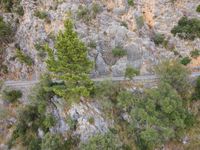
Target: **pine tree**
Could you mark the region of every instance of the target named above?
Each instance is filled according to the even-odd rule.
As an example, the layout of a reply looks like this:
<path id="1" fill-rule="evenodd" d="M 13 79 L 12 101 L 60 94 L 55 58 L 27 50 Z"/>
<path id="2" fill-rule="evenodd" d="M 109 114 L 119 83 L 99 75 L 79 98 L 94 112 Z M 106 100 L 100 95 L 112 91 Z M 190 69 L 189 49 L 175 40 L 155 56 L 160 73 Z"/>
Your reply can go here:
<path id="1" fill-rule="evenodd" d="M 92 68 L 92 62 L 88 60 L 87 53 L 87 49 L 83 42 L 80 41 L 77 34 L 73 29 L 73 24 L 71 20 L 66 20 L 65 23 L 65 30 L 62 32 L 60 31 L 56 39 L 55 46 L 55 51 L 47 46 L 46 45 L 46 49 L 48 52 L 47 66 L 50 72 L 52 72 L 52 75 L 54 79 L 63 81 L 63 85 L 58 85 L 53 88 L 54 92 L 60 96 L 63 97 L 69 101 L 67 102 L 71 102 L 71 100 L 78 100 L 82 96 L 84 97 L 89 95 L 90 91 L 92 88 L 92 82 L 89 78 L 89 74 Z"/>

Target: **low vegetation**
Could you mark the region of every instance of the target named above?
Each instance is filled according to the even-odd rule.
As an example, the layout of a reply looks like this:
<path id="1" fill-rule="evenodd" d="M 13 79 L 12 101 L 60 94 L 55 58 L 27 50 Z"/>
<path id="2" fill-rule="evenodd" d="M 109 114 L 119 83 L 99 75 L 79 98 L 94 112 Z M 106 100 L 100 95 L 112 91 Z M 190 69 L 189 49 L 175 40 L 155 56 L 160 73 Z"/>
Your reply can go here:
<path id="1" fill-rule="evenodd" d="M 200 100 L 200 77 L 198 77 L 196 81 L 196 83 L 193 95 L 192 99 L 195 100 Z"/>
<path id="2" fill-rule="evenodd" d="M 109 150 L 114 150 L 122 148 L 121 144 L 119 140 L 116 135 L 115 135 L 111 133 L 106 133 L 108 134 L 102 135 L 100 134 L 95 136 L 89 139 L 88 143 L 82 144 L 80 149 L 83 150 L 96 150 L 100 149 Z"/>
<path id="3" fill-rule="evenodd" d="M 190 94 L 189 90 L 191 87 L 191 86 L 188 80 L 188 76 L 190 72 L 189 70 L 184 67 L 186 66 L 184 66 L 176 60 L 171 60 L 169 61 L 163 61 L 160 65 L 155 68 L 156 72 L 159 76 L 160 77 L 160 81 L 167 83 L 173 87 L 182 97 L 186 97 L 190 96 Z"/>
<path id="4" fill-rule="evenodd" d="M 140 29 L 145 25 L 144 18 L 143 16 L 136 16 L 135 20 L 136 19 L 137 28 Z"/>
<path id="5" fill-rule="evenodd" d="M 0 0 L 0 8 L 1 8 L 6 12 L 13 12 L 19 14 L 17 15 L 23 16 L 24 15 L 24 11 L 22 6 L 20 5 L 21 1 L 22 0 Z"/>
<path id="6" fill-rule="evenodd" d="M 3 94 L 3 99 L 8 102 L 11 103 L 15 103 L 19 100 L 18 99 L 22 97 L 22 92 L 20 90 L 16 90 L 6 89 L 2 91 L 4 92 L 3 93 L 2 96 Z"/>
<path id="7" fill-rule="evenodd" d="M 44 46 L 45 45 L 39 44 L 38 43 L 34 45 L 36 50 L 37 50 L 38 53 L 37 54 L 38 57 L 42 60 L 47 56 L 46 51 L 43 49 L 45 49 Z"/>
<path id="8" fill-rule="evenodd" d="M 191 61 L 190 57 L 187 56 L 181 59 L 181 64 L 185 65 L 185 66 L 189 64 Z"/>
<path id="9" fill-rule="evenodd" d="M 48 15 L 45 11 L 41 11 L 37 10 L 38 11 L 35 11 L 34 15 L 39 18 L 42 19 L 44 19 L 48 17 Z"/>
<path id="10" fill-rule="evenodd" d="M 89 23 L 93 18 L 94 20 L 99 12 L 100 14 L 101 8 L 101 6 L 99 4 L 95 3 L 93 3 L 91 8 L 90 8 L 86 6 L 81 6 L 83 5 L 79 6 L 79 8 L 77 14 L 78 19 L 80 19 L 84 21 L 85 23 Z"/>
<path id="11" fill-rule="evenodd" d="M 125 73 L 125 77 L 130 79 L 134 79 L 132 78 L 136 76 L 139 75 L 139 71 L 136 69 L 130 66 L 129 65 L 126 69 Z"/>
<path id="12" fill-rule="evenodd" d="M 163 34 L 157 33 L 156 33 L 153 38 L 154 43 L 157 45 L 165 45 L 166 42 L 165 37 Z"/>
<path id="13" fill-rule="evenodd" d="M 196 38 L 200 38 L 200 20 L 195 18 L 190 19 L 186 17 L 183 17 L 178 21 L 178 25 L 174 27 L 171 31 L 174 36 L 177 35 L 181 38 L 183 39 L 194 40 Z"/>
<path id="14" fill-rule="evenodd" d="M 3 17 L 0 16 L 0 44 L 7 43 L 9 42 L 12 37 L 13 33 L 12 29 L 10 25 L 11 24 L 9 24 L 5 22 L 4 23 Z"/>
<path id="15" fill-rule="evenodd" d="M 22 63 L 27 64 L 25 65 L 32 66 L 33 65 L 33 61 L 31 57 L 26 54 L 20 49 L 16 49 L 16 56 L 18 60 Z"/>
<path id="16" fill-rule="evenodd" d="M 46 22 L 50 23 L 49 16 L 48 18 L 48 13 L 44 11 L 42 11 L 36 10 L 34 14 L 35 16 L 41 19 L 46 21 Z"/>
<path id="17" fill-rule="evenodd" d="M 37 135 L 38 129 L 41 129 L 45 134 L 49 132 L 50 127 L 54 126 L 56 120 L 55 119 L 52 114 L 46 112 L 48 104 L 50 103 L 49 101 L 54 95 L 55 94 L 51 91 L 47 90 L 47 88 L 51 87 L 52 83 L 47 76 L 32 90 L 32 94 L 30 97 L 29 101 L 30 103 L 23 108 L 20 109 L 17 122 L 14 127 L 14 131 L 12 135 L 12 137 L 9 143 L 9 147 L 13 147 L 14 145 L 21 144 L 31 150 L 36 150 L 34 149 L 40 150 L 42 141 L 42 139 Z"/>
<path id="18" fill-rule="evenodd" d="M 128 5 L 130 6 L 134 6 L 134 0 L 128 0 Z"/>
<path id="19" fill-rule="evenodd" d="M 96 42 L 91 40 L 88 44 L 88 47 L 95 49 L 97 45 Z"/>
<path id="20" fill-rule="evenodd" d="M 200 50 L 196 49 L 192 51 L 191 50 L 190 54 L 192 58 L 195 58 L 199 57 L 200 53 Z"/>
<path id="21" fill-rule="evenodd" d="M 200 5 L 198 5 L 196 9 L 197 12 L 200 13 Z"/>
<path id="22" fill-rule="evenodd" d="M 122 57 L 127 55 L 126 49 L 125 51 L 124 49 L 120 47 L 115 47 L 117 48 L 112 49 L 112 53 L 114 57 Z"/>

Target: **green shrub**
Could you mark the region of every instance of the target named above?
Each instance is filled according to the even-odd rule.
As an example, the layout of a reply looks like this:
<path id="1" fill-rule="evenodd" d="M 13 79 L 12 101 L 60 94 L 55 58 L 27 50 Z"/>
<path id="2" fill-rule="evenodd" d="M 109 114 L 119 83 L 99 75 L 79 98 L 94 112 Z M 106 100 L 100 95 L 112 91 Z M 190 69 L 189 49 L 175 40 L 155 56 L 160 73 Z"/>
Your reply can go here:
<path id="1" fill-rule="evenodd" d="M 117 97 L 117 107 L 122 110 L 126 110 L 127 111 L 134 106 L 134 104 L 137 99 L 137 97 L 136 97 L 130 92 L 126 91 L 122 91 L 122 93 L 121 91 Z"/>
<path id="2" fill-rule="evenodd" d="M 53 134 L 47 133 L 44 137 L 43 141 L 42 139 L 41 149 L 44 150 L 63 150 L 64 148 L 64 139 L 61 135 L 55 134 Z"/>
<path id="3" fill-rule="evenodd" d="M 198 5 L 198 7 L 196 9 L 197 12 L 200 13 L 200 5 Z"/>
<path id="4" fill-rule="evenodd" d="M 12 29 L 11 27 L 7 22 L 6 24 L 3 20 L 3 17 L 0 16 L 0 44 L 6 42 L 10 40 L 13 32 L 12 33 Z"/>
<path id="5" fill-rule="evenodd" d="M 97 14 L 101 11 L 101 8 L 99 4 L 95 3 L 93 3 L 92 6 L 93 17 L 95 18 Z"/>
<path id="6" fill-rule="evenodd" d="M 88 120 L 88 121 L 90 124 L 94 124 L 95 122 L 94 117 L 90 117 Z"/>
<path id="7" fill-rule="evenodd" d="M 196 38 L 200 38 L 200 20 L 195 18 L 189 19 L 186 17 L 182 17 L 179 21 L 177 26 L 174 27 L 171 31 L 171 32 L 174 36 L 177 35 L 181 38 L 183 39 L 194 40 Z"/>
<path id="8" fill-rule="evenodd" d="M 196 49 L 190 52 L 191 57 L 196 58 L 200 55 L 200 50 Z"/>
<path id="9" fill-rule="evenodd" d="M 134 0 L 128 0 L 128 5 L 133 6 L 134 6 Z"/>
<path id="10" fill-rule="evenodd" d="M 14 103 L 18 101 L 18 99 L 22 97 L 22 92 L 19 90 L 4 90 L 3 93 L 3 99 L 11 103 Z"/>
<path id="11" fill-rule="evenodd" d="M 29 66 L 33 65 L 33 61 L 31 57 L 23 53 L 22 50 L 18 49 L 16 51 L 16 56 L 20 62 L 25 64 Z"/>
<path id="12" fill-rule="evenodd" d="M 48 17 L 48 13 L 44 11 L 40 11 L 39 10 L 35 11 L 34 15 L 39 18 L 42 19 L 47 19 Z"/>
<path id="13" fill-rule="evenodd" d="M 87 23 L 87 22 L 91 21 L 92 18 L 90 14 L 90 10 L 86 7 L 82 6 L 80 6 L 77 13 L 78 19 L 82 19 L 83 21 Z"/>
<path id="14" fill-rule="evenodd" d="M 157 45 L 164 44 L 165 38 L 166 37 L 162 34 L 157 33 L 156 35 L 155 33 L 155 36 L 153 38 L 154 43 Z"/>
<path id="15" fill-rule="evenodd" d="M 191 60 L 188 56 L 181 59 L 181 64 L 185 65 L 185 66 L 189 64 L 191 61 Z"/>
<path id="16" fill-rule="evenodd" d="M 112 49 L 112 53 L 114 57 L 122 57 L 126 55 L 127 55 L 126 49 L 125 51 L 124 49 L 120 47 L 115 47 L 117 48 Z"/>
<path id="17" fill-rule="evenodd" d="M 116 135 L 115 135 L 110 132 L 104 135 L 98 134 L 100 135 L 96 135 L 90 138 L 88 142 L 84 144 L 81 144 L 81 150 L 100 150 L 98 149 L 107 150 L 113 150 L 120 149 L 122 145 L 121 146 L 121 142 Z"/>
<path id="18" fill-rule="evenodd" d="M 139 75 L 139 71 L 134 68 L 130 66 L 129 65 L 126 69 L 125 73 L 125 77 L 130 79 L 134 79 L 132 78 L 136 76 Z"/>

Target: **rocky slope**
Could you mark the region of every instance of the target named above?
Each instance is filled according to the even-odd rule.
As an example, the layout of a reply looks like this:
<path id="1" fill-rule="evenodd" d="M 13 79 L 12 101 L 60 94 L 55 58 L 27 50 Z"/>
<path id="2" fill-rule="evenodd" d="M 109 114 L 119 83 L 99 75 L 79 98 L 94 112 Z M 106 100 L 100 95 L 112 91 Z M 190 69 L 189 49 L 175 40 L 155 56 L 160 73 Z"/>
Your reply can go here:
<path id="1" fill-rule="evenodd" d="M 6 21 L 12 21 L 13 25 L 16 29 L 16 31 L 14 43 L 10 43 L 6 51 L 5 63 L 7 63 L 9 70 L 9 74 L 6 78 L 13 79 L 35 79 L 39 77 L 39 74 L 45 70 L 44 60 L 39 57 L 39 53 L 36 49 L 36 44 L 43 44 L 48 41 L 53 47 L 53 41 L 52 39 L 56 33 L 63 28 L 63 21 L 67 18 L 71 17 L 74 21 L 76 29 L 80 37 L 89 46 L 89 58 L 95 62 L 95 67 L 92 76 L 101 76 L 106 75 L 119 76 L 123 76 L 125 70 L 128 64 L 140 70 L 141 74 L 147 74 L 151 72 L 152 65 L 157 63 L 165 58 L 176 57 L 173 52 L 175 51 L 183 57 L 189 55 L 190 51 L 200 48 L 199 39 L 192 41 L 187 41 L 174 37 L 170 32 L 173 27 L 183 15 L 190 17 L 200 17 L 200 14 L 196 12 L 198 0 L 191 1 L 187 0 L 177 1 L 173 2 L 169 0 L 161 0 L 157 1 L 153 0 L 135 0 L 135 6 L 129 6 L 126 0 L 92 1 L 93 0 L 81 1 L 77 0 L 57 2 L 53 0 L 47 1 L 28 1 L 22 0 L 21 3 L 24 9 L 24 15 L 20 17 L 16 14 L 4 13 L 2 15 Z M 24 52 L 30 56 L 34 61 L 34 65 L 30 67 L 19 63 L 16 59 L 12 60 L 11 58 L 15 55 L 16 45 Z M 153 38 L 156 33 L 164 34 L 168 42 L 166 46 L 158 46 L 153 42 Z M 120 47 L 127 51 L 127 56 L 115 58 L 112 54 L 112 49 L 117 47 Z M 91 12 L 95 3 L 99 9 L 94 16 L 89 13 L 80 17 L 78 12 L 83 11 L 80 6 L 90 12 Z M 47 19 L 41 19 L 35 16 L 35 11 L 45 12 L 47 16 Z M 84 17 L 88 17 L 89 21 L 85 21 Z"/>
<path id="2" fill-rule="evenodd" d="M 180 39 L 179 37 L 175 37 L 171 34 L 171 30 L 182 16 L 187 16 L 190 18 L 200 18 L 200 13 L 196 12 L 196 8 L 200 0 L 179 0 L 174 1 L 170 0 L 134 0 L 134 6 L 130 6 L 126 0 L 21 0 L 20 5 L 23 7 L 24 15 L 20 16 L 16 13 L 7 13 L 0 9 L 0 16 L 3 16 L 5 22 L 10 23 L 15 33 L 14 39 L 5 46 L 5 53 L 3 58 L 3 64 L 6 64 L 8 68 L 8 73 L 0 76 L 3 80 L 35 80 L 39 79 L 40 75 L 46 71 L 45 56 L 39 46 L 49 43 L 52 48 L 54 45 L 54 39 L 57 33 L 64 28 L 64 19 L 71 18 L 74 22 L 75 28 L 80 38 L 89 48 L 88 57 L 95 63 L 94 68 L 90 75 L 93 77 L 112 76 L 119 77 L 124 76 L 125 70 L 129 65 L 139 70 L 141 75 L 151 74 L 153 66 L 163 60 L 169 58 L 173 58 L 189 56 L 191 51 L 198 49 L 200 50 L 200 39 L 198 38 L 192 41 Z M 85 141 L 91 136 L 99 132 L 104 133 L 112 126 L 112 120 L 106 120 L 98 105 L 94 103 L 81 103 L 73 106 L 68 110 L 64 110 L 63 105 L 63 101 L 56 98 L 52 100 L 57 106 L 49 109 L 59 120 L 55 128 L 52 128 L 52 132 L 60 132 L 65 134 L 70 128 L 70 125 L 64 120 L 69 116 L 76 122 L 77 126 L 74 135 L 80 135 L 81 141 Z M 2 106 L 7 107 L 10 112 L 9 119 L 4 120 L 1 124 L 6 124 L 0 128 L 1 139 L 10 131 L 4 128 L 16 122 L 15 117 L 16 112 L 11 108 L 17 106 L 7 106 L 3 102 Z M 29 66 L 20 62 L 16 57 L 16 49 L 19 49 L 33 60 L 33 65 Z M 153 39 L 157 33 L 163 34 L 167 42 L 165 45 L 156 45 Z M 114 57 L 112 53 L 112 49 L 119 47 L 127 53 L 122 57 Z M 189 63 L 189 67 L 200 66 L 200 58 L 196 58 Z M 21 100 L 22 103 L 26 103 L 26 97 Z M 5 141 L 0 139 L 0 144 L 4 142 Z M 37 16 L 36 12 L 41 12 Z M 42 13 L 45 17 L 41 17 Z M 28 91 L 25 88 L 25 93 Z M 89 120 L 94 117 L 94 120 Z M 6 140 L 10 135 L 8 134 Z"/>

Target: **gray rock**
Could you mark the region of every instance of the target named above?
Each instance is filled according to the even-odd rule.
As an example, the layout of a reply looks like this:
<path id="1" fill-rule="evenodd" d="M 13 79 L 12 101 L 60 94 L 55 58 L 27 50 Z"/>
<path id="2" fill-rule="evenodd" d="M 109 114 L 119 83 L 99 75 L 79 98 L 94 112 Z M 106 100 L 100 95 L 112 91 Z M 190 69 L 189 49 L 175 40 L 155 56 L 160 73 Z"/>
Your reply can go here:
<path id="1" fill-rule="evenodd" d="M 99 75 L 105 75 L 109 74 L 109 68 L 104 61 L 100 53 L 97 57 L 96 62 L 96 70 L 98 71 Z"/>
<path id="2" fill-rule="evenodd" d="M 119 60 L 118 60 L 116 64 L 112 66 L 112 75 L 116 77 L 124 76 L 127 65 L 127 58 L 125 57 L 123 58 L 122 58 Z"/>
<path id="3" fill-rule="evenodd" d="M 92 136 L 98 133 L 104 133 L 108 131 L 108 128 L 110 124 L 103 118 L 103 114 L 100 111 L 96 106 L 95 104 L 87 103 L 81 103 L 79 104 L 74 104 L 69 111 L 69 114 L 73 120 L 77 120 L 77 127 L 75 132 L 74 133 L 75 135 L 79 135 L 81 140 L 81 141 L 85 142 L 86 141 Z M 93 123 L 89 122 L 90 117 L 91 119 L 92 117 L 94 121 Z"/>

